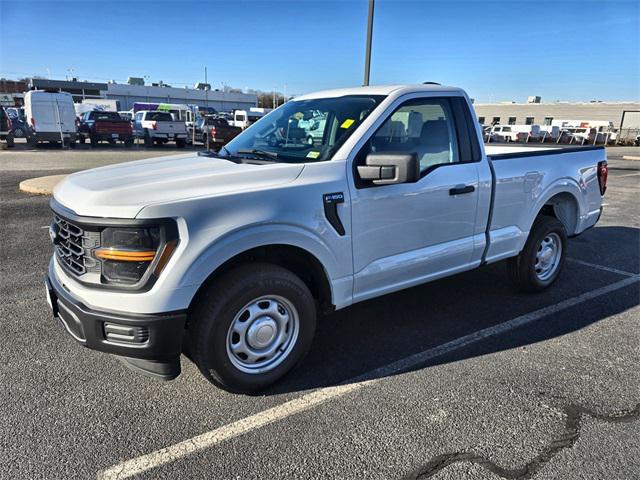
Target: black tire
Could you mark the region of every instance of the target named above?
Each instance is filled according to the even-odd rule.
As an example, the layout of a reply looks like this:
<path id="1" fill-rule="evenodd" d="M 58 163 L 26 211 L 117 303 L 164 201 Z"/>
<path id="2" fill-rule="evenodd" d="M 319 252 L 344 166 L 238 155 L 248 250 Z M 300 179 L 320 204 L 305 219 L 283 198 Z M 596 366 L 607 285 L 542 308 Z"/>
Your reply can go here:
<path id="1" fill-rule="evenodd" d="M 152 139 L 147 131 L 145 131 L 144 136 L 144 146 L 148 148 L 152 147 L 153 145 L 153 139 Z"/>
<path id="2" fill-rule="evenodd" d="M 131 148 L 133 146 L 134 142 L 135 141 L 131 138 L 124 140 L 124 146 L 127 148 Z"/>
<path id="3" fill-rule="evenodd" d="M 205 147 L 206 147 L 207 143 L 207 136 L 208 135 L 204 134 L 202 136 L 202 142 Z"/>
<path id="4" fill-rule="evenodd" d="M 566 257 L 567 247 L 567 235 L 564 225 L 554 217 L 548 216 L 541 216 L 536 219 L 523 249 L 518 256 L 507 260 L 507 269 L 510 280 L 519 290 L 527 292 L 538 292 L 545 289 L 555 282 L 563 268 Z M 541 278 L 540 273 L 537 269 L 538 255 L 542 244 L 547 238 L 557 239 L 561 247 L 558 259 L 553 262 L 554 267 L 549 276 Z"/>
<path id="5" fill-rule="evenodd" d="M 186 140 L 184 139 L 176 139 L 176 144 L 177 148 L 185 148 L 186 144 Z"/>
<path id="6" fill-rule="evenodd" d="M 91 135 L 90 138 L 90 142 L 92 147 L 96 147 L 98 145 L 99 141 L 97 137 L 93 135 Z"/>
<path id="7" fill-rule="evenodd" d="M 78 143 L 83 144 L 85 143 L 85 137 L 81 135 L 79 136 L 78 137 Z"/>
<path id="8" fill-rule="evenodd" d="M 37 138 L 34 136 L 29 136 L 27 140 L 27 142 L 30 148 L 37 148 L 38 144 Z"/>
<path id="9" fill-rule="evenodd" d="M 289 372 L 310 349 L 315 332 L 316 322 L 316 311 L 314 299 L 304 282 L 290 271 L 276 265 L 260 263 L 241 266 L 229 272 L 208 286 L 199 296 L 189 316 L 189 351 L 192 358 L 206 378 L 214 384 L 226 390 L 239 393 L 248 393 L 258 391 L 272 384 Z M 235 319 L 253 301 L 267 295 L 279 296 L 286 299 L 294 307 L 299 319 L 297 336 L 290 345 L 288 355 L 284 356 L 276 366 L 264 373 L 246 373 L 234 364 L 227 351 L 228 334 L 231 326 Z"/>
<path id="10" fill-rule="evenodd" d="M 8 133 L 10 134 L 7 134 L 6 139 L 7 148 L 13 148 L 14 146 L 14 137 L 12 133 Z"/>

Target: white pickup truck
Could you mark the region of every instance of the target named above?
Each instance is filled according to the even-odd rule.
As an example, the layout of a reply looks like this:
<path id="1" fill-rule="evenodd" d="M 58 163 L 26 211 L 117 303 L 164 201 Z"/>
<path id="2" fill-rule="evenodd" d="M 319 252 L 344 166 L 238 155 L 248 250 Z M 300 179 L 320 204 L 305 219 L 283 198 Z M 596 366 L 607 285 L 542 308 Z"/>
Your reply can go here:
<path id="1" fill-rule="evenodd" d="M 46 278 L 47 294 L 55 316 L 76 340 L 88 347 L 122 357 L 132 367 L 170 380 L 180 373 L 180 354 L 185 351 L 211 382 L 234 392 L 261 390 L 287 373 L 311 347 L 317 314 L 506 259 L 510 277 L 521 290 L 535 292 L 550 286 L 561 272 L 567 251 L 567 237 L 578 235 L 599 221 L 607 178 L 607 162 L 604 148 L 535 149 L 503 146 L 486 153 L 469 98 L 461 89 L 434 85 L 349 88 L 299 96 L 256 122 L 217 153 L 192 153 L 109 166 L 70 175 L 54 189 L 50 234 L 55 250 Z M 293 119 L 304 118 L 306 112 L 321 112 L 325 118 L 322 138 L 310 145 Z"/>
<path id="2" fill-rule="evenodd" d="M 145 146 L 150 148 L 154 143 L 159 144 L 167 143 L 174 140 L 178 148 L 184 148 L 187 142 L 188 134 L 185 121 L 175 121 L 171 113 L 160 111 L 137 111 L 133 120 L 133 129 L 135 137 L 143 139 Z"/>

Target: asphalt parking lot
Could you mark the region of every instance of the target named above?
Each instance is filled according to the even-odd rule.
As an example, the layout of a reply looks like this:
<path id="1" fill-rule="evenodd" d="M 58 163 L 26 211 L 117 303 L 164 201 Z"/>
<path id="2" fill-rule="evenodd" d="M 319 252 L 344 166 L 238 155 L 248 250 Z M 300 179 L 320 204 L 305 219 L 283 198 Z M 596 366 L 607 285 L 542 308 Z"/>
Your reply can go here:
<path id="1" fill-rule="evenodd" d="M 640 162 L 622 161 L 622 155 L 637 154 L 638 148 L 612 148 L 605 213 L 597 227 L 570 241 L 567 266 L 555 286 L 540 295 L 514 293 L 501 263 L 353 306 L 321 319 L 312 351 L 302 364 L 275 387 L 259 396 L 234 395 L 212 387 L 186 358 L 182 360 L 183 375 L 168 384 L 132 373 L 114 358 L 79 347 L 51 317 L 44 296 L 43 279 L 51 252 L 46 226 L 51 222 L 46 197 L 20 193 L 16 185 L 25 178 L 69 172 L 117 161 L 181 152 L 168 147 L 127 150 L 116 148 L 32 151 L 21 147 L 0 153 L 0 297 L 3 306 L 0 375 L 0 478 L 197 478 L 278 479 L 282 478 L 425 479 L 635 479 L 640 473 Z"/>

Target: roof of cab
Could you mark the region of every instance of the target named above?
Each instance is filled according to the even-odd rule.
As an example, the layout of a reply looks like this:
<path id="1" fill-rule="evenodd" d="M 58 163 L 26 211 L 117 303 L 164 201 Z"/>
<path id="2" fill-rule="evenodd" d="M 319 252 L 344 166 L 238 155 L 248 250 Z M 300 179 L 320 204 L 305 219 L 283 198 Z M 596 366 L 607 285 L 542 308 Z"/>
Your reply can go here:
<path id="1" fill-rule="evenodd" d="M 410 93 L 425 91 L 434 92 L 458 92 L 464 96 L 464 92 L 461 88 L 445 86 L 434 84 L 418 84 L 416 85 L 393 85 L 371 86 L 364 86 L 338 89 L 326 90 L 307 94 L 296 97 L 293 101 L 302 100 L 306 100 L 318 98 L 328 98 L 339 97 L 349 95 L 388 95 L 392 94 L 400 95 Z"/>

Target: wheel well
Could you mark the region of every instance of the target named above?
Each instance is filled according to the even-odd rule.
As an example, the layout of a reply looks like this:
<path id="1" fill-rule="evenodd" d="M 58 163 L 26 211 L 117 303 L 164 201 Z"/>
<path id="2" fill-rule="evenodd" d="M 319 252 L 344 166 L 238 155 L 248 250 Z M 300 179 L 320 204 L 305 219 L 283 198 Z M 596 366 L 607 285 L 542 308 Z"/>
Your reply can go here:
<path id="1" fill-rule="evenodd" d="M 538 214 L 536 218 L 540 217 L 542 215 L 552 216 L 561 222 L 564 226 L 568 235 L 572 235 L 576 230 L 579 214 L 579 210 L 577 201 L 573 195 L 567 192 L 563 192 L 555 195 L 548 200 L 547 201 Z"/>
<path id="2" fill-rule="evenodd" d="M 295 274 L 306 284 L 317 303 L 320 311 L 329 312 L 335 308 L 332 302 L 330 284 L 324 268 L 318 259 L 306 250 L 291 245 L 278 244 L 258 247 L 241 253 L 228 260 L 211 273 L 207 279 L 202 285 L 192 300 L 191 305 L 195 304 L 200 294 L 207 286 L 226 273 L 243 264 L 255 262 L 269 263 L 283 267 Z"/>

